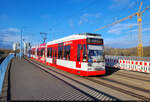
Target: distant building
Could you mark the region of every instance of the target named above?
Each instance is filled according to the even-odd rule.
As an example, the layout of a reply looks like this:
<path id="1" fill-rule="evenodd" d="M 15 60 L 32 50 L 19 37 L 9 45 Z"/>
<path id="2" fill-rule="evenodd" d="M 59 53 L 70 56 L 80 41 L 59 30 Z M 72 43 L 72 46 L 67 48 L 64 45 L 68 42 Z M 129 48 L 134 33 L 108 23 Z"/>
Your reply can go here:
<path id="1" fill-rule="evenodd" d="M 29 42 L 24 42 L 23 45 L 23 50 L 22 50 L 24 55 L 27 55 L 28 51 L 29 50 L 31 46 Z M 19 49 L 20 51 L 20 43 L 19 42 L 17 43 L 13 43 L 13 47 L 12 45 L 14 51 Z"/>
<path id="2" fill-rule="evenodd" d="M 12 47 L 14 51 L 16 50 L 17 46 L 17 44 L 15 43 L 13 43 L 13 47 Z"/>
<path id="3" fill-rule="evenodd" d="M 27 55 L 28 51 L 30 47 L 30 43 L 28 42 L 24 42 L 24 55 Z"/>
<path id="4" fill-rule="evenodd" d="M 13 47 L 12 45 L 14 51 L 18 49 L 20 49 L 20 43 L 13 43 Z"/>

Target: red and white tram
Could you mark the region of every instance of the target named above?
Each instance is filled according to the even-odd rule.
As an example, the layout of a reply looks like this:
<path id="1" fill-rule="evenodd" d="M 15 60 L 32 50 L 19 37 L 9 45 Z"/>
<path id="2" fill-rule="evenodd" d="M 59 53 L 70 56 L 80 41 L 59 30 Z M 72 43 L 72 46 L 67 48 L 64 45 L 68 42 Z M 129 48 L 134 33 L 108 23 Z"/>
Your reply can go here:
<path id="1" fill-rule="evenodd" d="M 33 47 L 31 53 L 31 58 L 35 59 L 43 63 L 46 63 L 47 65 L 55 67 L 68 72 L 82 76 L 88 76 L 101 75 L 105 74 L 104 49 L 103 38 L 98 34 L 86 33 L 84 34 L 79 34 L 73 35 L 56 40 L 48 42 L 47 44 L 41 44 L 41 45 L 37 47 Z"/>
<path id="2" fill-rule="evenodd" d="M 32 54 L 30 54 L 30 58 L 37 60 L 35 59 L 37 59 L 36 54 L 37 56 L 36 51 L 36 47 L 34 45 L 29 52 Z"/>

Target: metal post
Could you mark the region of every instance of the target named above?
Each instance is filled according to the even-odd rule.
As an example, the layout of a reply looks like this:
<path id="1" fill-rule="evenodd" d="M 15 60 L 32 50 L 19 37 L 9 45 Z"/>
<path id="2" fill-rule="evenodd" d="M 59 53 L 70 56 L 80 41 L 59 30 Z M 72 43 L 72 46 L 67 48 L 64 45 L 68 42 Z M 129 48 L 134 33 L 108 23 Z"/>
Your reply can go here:
<path id="1" fill-rule="evenodd" d="M 22 30 L 21 28 L 21 32 L 20 45 L 20 60 L 22 57 Z"/>

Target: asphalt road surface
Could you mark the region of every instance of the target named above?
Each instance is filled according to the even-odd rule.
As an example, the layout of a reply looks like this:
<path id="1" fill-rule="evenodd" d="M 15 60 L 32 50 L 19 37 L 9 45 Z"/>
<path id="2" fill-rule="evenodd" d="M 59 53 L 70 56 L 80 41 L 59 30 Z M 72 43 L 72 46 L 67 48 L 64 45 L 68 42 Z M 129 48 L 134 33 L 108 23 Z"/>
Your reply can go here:
<path id="1" fill-rule="evenodd" d="M 24 59 L 21 60 L 16 58 L 12 61 L 12 65 L 10 71 L 10 86 L 11 100 L 86 100 L 84 101 L 92 100 L 92 98 L 83 93 L 76 89 L 75 89 L 62 81 L 47 73 L 28 62 Z"/>

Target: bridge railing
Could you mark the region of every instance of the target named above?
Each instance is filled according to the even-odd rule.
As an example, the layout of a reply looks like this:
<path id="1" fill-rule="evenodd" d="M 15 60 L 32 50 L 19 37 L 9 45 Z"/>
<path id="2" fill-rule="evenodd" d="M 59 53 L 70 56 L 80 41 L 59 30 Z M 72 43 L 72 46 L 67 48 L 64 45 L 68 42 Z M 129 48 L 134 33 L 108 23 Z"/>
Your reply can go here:
<path id="1" fill-rule="evenodd" d="M 105 58 L 106 66 L 109 67 L 117 68 L 127 70 L 137 71 L 141 72 L 150 73 L 150 57 L 143 57 L 127 56 L 114 56 L 106 55 Z"/>
<path id="2" fill-rule="evenodd" d="M 1 94 L 2 88 L 5 75 L 5 73 L 7 69 L 8 64 L 10 61 L 14 56 L 14 54 L 12 53 L 8 55 L 0 65 L 0 96 Z"/>

